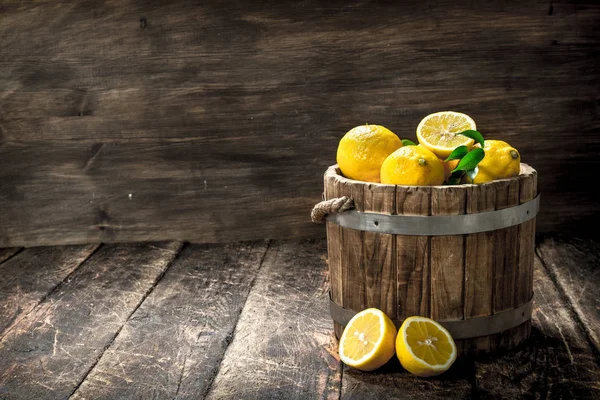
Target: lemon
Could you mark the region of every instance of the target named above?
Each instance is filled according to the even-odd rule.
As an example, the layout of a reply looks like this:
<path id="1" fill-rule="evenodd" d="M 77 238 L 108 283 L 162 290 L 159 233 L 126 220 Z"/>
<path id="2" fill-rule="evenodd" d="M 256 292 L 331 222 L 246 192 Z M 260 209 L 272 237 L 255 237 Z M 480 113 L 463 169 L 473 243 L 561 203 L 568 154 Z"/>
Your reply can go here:
<path id="1" fill-rule="evenodd" d="M 405 146 L 395 151 L 386 158 L 381 167 L 381 183 L 387 184 L 408 185 L 418 186 L 441 185 L 445 180 L 444 166 L 441 160 L 427 148 L 420 146 Z"/>
<path id="2" fill-rule="evenodd" d="M 485 147 L 484 145 L 485 156 L 482 161 L 478 164 L 478 172 L 472 183 L 478 184 L 487 182 L 498 179 L 505 179 L 519 175 L 520 171 L 520 155 L 518 151 L 507 143 L 499 140 L 485 140 Z"/>
<path id="3" fill-rule="evenodd" d="M 337 150 L 337 163 L 343 175 L 351 179 L 376 183 L 380 182 L 380 171 L 381 165 L 387 156 L 403 145 L 398 136 L 388 129 L 379 125 L 362 125 L 354 128 L 347 132 L 340 141 Z"/>
<path id="4" fill-rule="evenodd" d="M 445 181 L 447 181 L 450 176 L 452 172 L 457 166 L 460 161 L 459 159 L 455 159 L 455 160 L 446 161 L 440 160 L 443 162 L 444 168 L 445 177 Z"/>
<path id="5" fill-rule="evenodd" d="M 397 332 L 396 328 L 390 318 L 380 310 L 375 308 L 370 308 L 357 313 L 349 322 L 345 328 L 339 342 L 339 349 L 340 359 L 349 366 L 364 371 L 372 371 L 382 366 L 392 358 L 395 352 L 395 347 L 394 343 Z"/>
<path id="6" fill-rule="evenodd" d="M 428 377 L 438 375 L 449 369 L 456 359 L 457 355 L 456 347 L 453 339 L 447 330 L 433 320 L 423 317 L 414 316 L 408 318 L 403 322 L 396 339 L 396 352 L 402 366 L 411 373 L 421 377 Z"/>
<path id="7" fill-rule="evenodd" d="M 475 141 L 468 137 L 458 134 L 466 130 L 476 130 L 476 125 L 473 119 L 467 115 L 462 113 L 450 111 L 443 111 L 431 114 L 422 119 L 417 128 L 416 135 L 420 144 L 430 150 L 442 159 L 446 159 L 455 148 L 464 144 L 469 150 Z"/>

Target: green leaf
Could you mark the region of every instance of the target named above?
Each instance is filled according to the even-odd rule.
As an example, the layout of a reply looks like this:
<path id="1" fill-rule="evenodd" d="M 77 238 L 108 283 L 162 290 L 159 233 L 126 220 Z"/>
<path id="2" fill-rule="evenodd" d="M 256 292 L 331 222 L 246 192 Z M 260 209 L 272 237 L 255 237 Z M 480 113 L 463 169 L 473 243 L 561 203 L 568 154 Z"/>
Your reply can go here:
<path id="1" fill-rule="evenodd" d="M 484 139 L 480 132 L 479 132 L 475 130 L 468 130 L 461 132 L 458 134 L 466 136 L 472 139 L 473 139 L 483 147 L 484 147 Z"/>
<path id="2" fill-rule="evenodd" d="M 453 171 L 448 179 L 448 185 L 455 185 L 460 184 L 464 171 Z"/>
<path id="3" fill-rule="evenodd" d="M 416 143 L 415 143 L 410 140 L 406 139 L 402 139 L 402 142 L 403 146 L 416 146 Z"/>
<path id="4" fill-rule="evenodd" d="M 456 159 L 460 159 L 465 156 L 468 152 L 468 148 L 466 146 L 462 145 L 454 149 L 452 152 L 445 161 L 455 160 Z"/>
<path id="5" fill-rule="evenodd" d="M 467 177 L 471 180 L 471 184 L 479 172 L 479 168 L 476 166 L 474 169 L 468 170 L 466 172 Z"/>
<path id="6" fill-rule="evenodd" d="M 473 149 L 466 155 L 461 159 L 457 166 L 452 172 L 459 171 L 464 171 L 473 170 L 485 156 L 484 150 L 480 148 Z"/>

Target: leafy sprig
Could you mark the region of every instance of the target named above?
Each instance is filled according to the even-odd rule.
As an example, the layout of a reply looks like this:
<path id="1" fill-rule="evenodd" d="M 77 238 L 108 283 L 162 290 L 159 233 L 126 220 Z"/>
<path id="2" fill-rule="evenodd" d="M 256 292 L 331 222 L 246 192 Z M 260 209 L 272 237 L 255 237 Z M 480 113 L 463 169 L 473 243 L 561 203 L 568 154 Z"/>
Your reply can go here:
<path id="1" fill-rule="evenodd" d="M 474 147 L 469 150 L 466 145 L 457 146 L 444 161 L 460 160 L 457 165 L 451 173 L 446 183 L 448 185 L 455 185 L 460 184 L 465 175 L 472 183 L 479 170 L 478 165 L 485 157 L 485 153 L 483 149 L 485 145 L 485 140 L 482 134 L 475 130 L 467 130 L 457 134 L 463 135 L 472 139 L 482 146 L 480 147 Z M 402 139 L 403 146 L 416 146 L 417 144 L 410 140 L 406 139 Z"/>
<path id="2" fill-rule="evenodd" d="M 480 147 L 473 148 L 469 151 L 466 146 L 462 145 L 455 148 L 445 161 L 456 160 L 460 160 L 454 170 L 452 170 L 447 182 L 448 185 L 455 185 L 460 183 L 465 175 L 473 182 L 473 181 L 479 170 L 477 165 L 485 158 L 485 152 L 483 149 L 485 142 L 483 135 L 479 132 L 474 130 L 468 130 L 458 133 L 474 140 L 482 146 Z"/>
<path id="3" fill-rule="evenodd" d="M 484 147 L 484 138 L 481 133 L 475 130 L 468 130 L 461 132 L 458 134 L 466 136 L 474 140 L 478 143 L 483 147 Z"/>

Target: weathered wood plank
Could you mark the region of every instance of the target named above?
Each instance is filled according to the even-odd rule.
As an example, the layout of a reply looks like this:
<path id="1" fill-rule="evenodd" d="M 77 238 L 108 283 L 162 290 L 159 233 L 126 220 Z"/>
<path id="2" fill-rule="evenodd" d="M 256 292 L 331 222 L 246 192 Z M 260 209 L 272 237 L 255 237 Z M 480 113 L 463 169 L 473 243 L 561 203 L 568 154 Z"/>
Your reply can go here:
<path id="1" fill-rule="evenodd" d="M 327 274 L 322 258 L 326 248 L 324 241 L 275 242 L 270 248 L 242 313 L 232 342 L 226 354 L 207 399 L 228 399 L 232 398 L 264 400 L 305 398 L 338 399 L 341 383 L 341 367 L 337 354 L 337 344 L 331 328 L 331 320 L 327 308 L 328 294 Z"/>
<path id="2" fill-rule="evenodd" d="M 355 120 L 358 111 L 375 113 L 388 121 L 399 121 L 398 126 L 415 126 L 421 113 L 435 103 L 466 105 L 492 122 L 495 135 L 509 120 L 516 131 L 546 132 L 550 129 L 566 134 L 565 127 L 598 128 L 591 113 L 578 116 L 565 112 L 576 101 L 592 105 L 592 99 L 582 97 L 578 90 L 593 96 L 593 88 L 584 86 L 596 77 L 581 73 L 594 64 L 589 52 L 599 44 L 592 33 L 600 15 L 597 6 L 572 11 L 556 8 L 555 15 L 549 17 L 547 1 L 531 0 L 510 8 L 500 1 L 469 7 L 446 0 L 407 6 L 355 4 L 323 6 L 313 1 L 306 7 L 275 5 L 269 7 L 251 6 L 235 1 L 197 4 L 182 0 L 161 6 L 124 0 L 118 10 L 102 2 L 86 6 L 53 9 L 52 2 L 18 7 L 6 7 L 0 24 L 6 61 L 1 64 L 8 89 L 6 136 L 22 141 L 21 133 L 38 138 L 111 139 L 181 136 L 206 123 L 232 134 L 240 123 L 267 128 L 270 135 L 276 124 L 267 110 L 280 109 L 278 114 L 293 131 L 323 121 Z M 473 61 L 480 66 L 477 75 L 460 62 L 459 49 L 468 41 Z M 364 24 L 362 17 L 367 9 L 374 18 L 393 18 L 397 23 L 393 30 L 382 22 Z M 380 49 L 405 55 L 401 63 L 393 58 L 379 59 Z M 373 102 L 392 81 L 399 91 Z M 360 85 L 364 101 L 350 101 L 353 85 Z M 382 108 L 407 103 L 416 110 L 388 111 Z M 467 11 L 474 31 L 462 30 L 463 17 Z M 346 106 L 341 111 L 322 106 L 326 100 Z M 452 90 L 467 90 L 475 95 L 456 99 Z M 558 81 L 570 104 L 551 89 Z M 272 89 L 284 86 L 293 88 L 284 98 Z M 443 18 L 443 24 L 421 22 L 425 13 L 433 20 Z M 92 25 L 87 17 L 91 6 L 98 17 Z M 488 29 L 489 14 L 495 16 L 495 29 Z M 435 50 L 439 63 L 429 63 L 430 52 Z M 457 64 L 451 73 L 442 73 L 449 63 Z M 555 101 L 530 101 L 543 95 Z M 44 90 L 59 98 L 50 103 Z M 331 42 L 346 51 L 330 51 Z M 527 113 L 517 112 L 516 105 L 526 106 Z M 545 74 L 530 74 L 537 68 L 544 68 Z M 236 63 L 229 62 L 232 50 L 236 52 Z M 289 21 L 303 21 L 290 29 Z M 445 46 L 431 46 L 443 38 Z M 140 26 L 140 14 L 145 17 L 146 25 Z M 203 15 L 202 19 L 185 18 L 190 15 Z M 409 98 L 418 91 L 419 101 Z M 99 40 L 99 32 L 111 32 Z M 529 65 L 531 69 L 519 69 L 518 65 Z M 517 35 L 521 40 L 508 41 Z"/>
<path id="3" fill-rule="evenodd" d="M 521 224 L 518 228 L 519 252 L 516 279 L 514 306 L 516 307 L 530 300 L 533 293 L 533 269 L 535 254 L 535 240 L 536 218 Z M 519 177 L 519 201 L 521 204 L 535 198 L 537 194 L 537 172 L 530 167 L 526 167 L 522 166 L 521 174 Z M 528 337 L 531 331 L 531 321 L 527 321 L 515 329 L 511 337 L 511 347 L 513 347 Z"/>
<path id="4" fill-rule="evenodd" d="M 464 309 L 465 289 L 464 285 L 465 267 L 465 235 L 452 235 L 450 236 L 434 236 L 430 237 L 431 303 L 431 318 L 437 320 L 457 320 L 464 319 Z M 463 185 L 451 187 L 432 187 L 431 200 L 431 215 L 457 215 L 464 214 L 466 209 L 466 192 Z M 463 341 L 457 339 L 456 344 L 458 353 L 463 351 L 464 345 Z"/>
<path id="5" fill-rule="evenodd" d="M 513 309 L 515 300 L 518 275 L 519 252 L 518 239 L 519 226 L 513 226 L 508 228 L 494 231 L 493 246 L 494 250 L 493 269 L 493 301 L 492 306 L 494 314 L 506 310 Z M 502 180 L 495 183 L 496 198 L 495 203 L 495 209 L 498 210 L 514 206 L 519 204 L 519 180 Z M 517 328 L 514 328 L 490 337 L 490 348 L 492 352 L 510 347 L 513 334 Z"/>
<path id="6" fill-rule="evenodd" d="M 465 294 L 464 315 L 465 319 L 493 314 L 493 293 L 494 281 L 493 266 L 495 250 L 494 243 L 494 231 L 466 235 L 465 240 Z M 483 185 L 474 185 L 466 189 L 466 213 L 470 214 L 495 210 L 495 185 L 491 184 Z M 490 336 L 466 340 L 465 350 L 474 353 L 490 351 Z"/>
<path id="7" fill-rule="evenodd" d="M 504 1 L 458 3 L 448 0 L 399 5 L 350 2 L 324 5 L 312 0 L 297 5 L 248 3 L 235 0 L 196 3 L 186 0 L 150 4 L 136 0 L 123 0 L 117 8 L 105 1 L 64 5 L 57 1 L 29 2 L 3 1 L 0 16 L 0 109 L 0 145 L 6 148 L 0 156 L 0 201 L 0 246 L 131 240 L 182 239 L 207 241 L 323 235 L 324 230 L 310 224 L 306 215 L 320 194 L 320 174 L 333 162 L 338 139 L 350 128 L 366 121 L 382 124 L 404 136 L 405 127 L 415 127 L 422 117 L 435 110 L 452 109 L 469 113 L 489 136 L 506 140 L 520 150 L 524 159 L 539 170 L 545 200 L 538 223 L 538 232 L 576 229 L 580 221 L 600 215 L 600 206 L 587 183 L 594 180 L 594 163 L 600 151 L 596 135 L 600 127 L 597 111 L 598 74 L 592 74 L 599 61 L 600 45 L 596 31 L 600 18 L 600 7 L 595 4 L 550 4 L 541 0 L 529 0 L 507 6 Z M 143 142 L 165 156 L 157 159 L 142 151 L 137 156 L 139 169 L 128 163 L 116 163 L 113 171 L 93 166 L 114 143 L 135 146 Z M 217 212 L 213 202 L 202 200 L 206 181 L 210 197 L 220 181 L 252 182 L 237 191 L 230 189 L 221 194 L 224 204 Z M 56 170 L 52 160 L 65 143 L 76 142 L 84 148 L 71 148 L 60 164 L 84 167 L 90 161 L 87 175 Z M 189 158 L 163 149 L 169 141 L 193 152 Z M 247 162 L 215 174 L 210 165 L 223 166 L 244 156 Z M 129 193 L 145 203 L 120 214 Z M 157 209 L 165 198 L 174 199 L 169 220 Z M 15 165 L 23 152 L 28 173 L 22 180 Z M 89 204 L 97 193 L 110 220 Z M 154 165 L 179 174 L 162 176 L 146 166 Z M 464 63 L 464 43 L 468 43 L 470 63 Z M 101 188 L 108 180 L 116 185 L 111 192 Z M 571 151 L 555 151 L 567 141 Z M 34 147 L 35 156 L 17 144 Z M 222 231 L 236 232 L 237 236 L 226 238 Z M 243 155 L 243 149 L 254 142 L 256 146 Z M 245 200 L 237 203 L 226 200 L 237 196 Z M 222 159 L 203 162 L 208 155 Z M 469 20 L 469 29 L 464 29 L 465 14 Z M 264 228 L 258 218 L 270 220 Z M 154 190 L 145 184 L 155 179 Z M 225 222 L 224 230 L 213 228 Z M 288 140 L 291 131 L 297 140 Z"/>
<path id="8" fill-rule="evenodd" d="M 583 324 L 586 333 L 597 351 L 600 355 L 600 300 L 597 293 L 600 283 L 600 245 L 599 241 L 565 237 L 548 237 L 543 239 L 536 249 L 538 254 L 559 288 L 575 311 Z"/>
<path id="9" fill-rule="evenodd" d="M 0 265 L 0 340 L 19 320 L 30 312 L 53 290 L 66 279 L 97 249 L 99 245 L 43 247 L 25 249 L 15 256 Z"/>
<path id="10" fill-rule="evenodd" d="M 367 289 L 365 259 L 365 245 L 364 240 L 365 232 L 348 228 L 341 228 L 341 266 L 343 283 L 342 298 L 342 307 L 359 312 L 367 307 Z M 353 199 L 354 203 L 354 209 L 358 211 L 364 211 L 364 195 L 365 183 L 360 181 L 344 180 L 339 188 L 342 193 Z"/>
<path id="11" fill-rule="evenodd" d="M 363 239 L 363 249 L 365 282 L 366 290 L 365 297 L 367 307 L 374 306 L 380 309 L 392 319 L 397 319 L 397 278 L 395 250 L 395 235 L 364 232 Z M 365 212 L 376 212 L 382 214 L 395 214 L 396 186 L 376 184 L 364 185 L 364 200 L 363 207 Z"/>
<path id="12" fill-rule="evenodd" d="M 530 339 L 517 349 L 487 360 L 477 360 L 476 365 L 476 382 L 479 395 L 483 398 L 505 399 L 526 398 L 562 398 L 566 399 L 583 398 L 600 398 L 600 368 L 589 344 L 570 310 L 539 260 L 536 257 L 534 276 L 535 305 L 533 317 L 533 326 Z"/>
<path id="13" fill-rule="evenodd" d="M 22 248 L 14 247 L 12 248 L 0 248 L 0 263 L 2 263 L 16 254 Z"/>
<path id="14" fill-rule="evenodd" d="M 281 157 L 264 154 L 264 146 L 255 138 L 239 139 L 235 145 L 230 142 L 212 145 L 210 140 L 153 143 L 89 145 L 79 142 L 56 144 L 6 144 L 0 147 L 0 192 L 4 212 L 0 214 L 0 246 L 71 244 L 172 239 L 202 242 L 222 242 L 260 238 L 275 238 L 324 235 L 325 229 L 310 222 L 308 216 L 313 205 L 320 200 L 322 191 L 321 174 L 333 160 L 333 150 L 326 156 L 315 158 L 315 154 L 327 154 L 323 143 L 309 143 L 300 135 L 286 141 L 282 146 L 287 149 Z M 547 193 L 537 223 L 538 232 L 548 232 L 549 223 L 556 227 L 573 224 L 590 213 L 589 220 L 594 222 L 596 202 L 593 197 L 576 188 L 558 193 L 544 184 L 539 188 Z M 553 172 L 542 166 L 539 176 L 550 176 L 543 182 L 554 181 Z M 577 201 L 577 215 L 573 215 L 573 207 L 567 205 Z M 573 165 L 563 164 L 569 170 L 582 160 L 573 160 Z M 283 168 L 291 158 L 297 165 Z M 207 154 L 206 148 L 212 148 L 216 152 Z M 40 168 L 39 163 L 43 158 L 45 167 Z M 331 139 L 332 149 L 337 140 Z"/>
<path id="15" fill-rule="evenodd" d="M 396 235 L 397 279 L 397 319 L 403 319 L 416 315 L 429 317 L 431 299 L 430 238 L 425 236 L 416 236 Z M 396 192 L 396 214 L 409 215 L 431 215 L 431 189 L 427 187 L 416 187 L 398 186 Z"/>
<path id="16" fill-rule="evenodd" d="M 340 305 L 343 304 L 343 277 L 341 256 L 342 252 L 341 245 L 341 227 L 331 222 L 326 222 L 327 242 L 327 259 L 329 275 L 331 297 L 333 301 Z M 332 166 L 327 171 L 325 178 L 325 199 L 332 199 L 341 196 L 341 190 L 338 172 L 336 167 Z M 339 339 L 343 331 L 343 327 L 335 321 L 333 324 L 336 337 Z"/>
<path id="17" fill-rule="evenodd" d="M 241 138 L 233 142 L 207 139 L 192 143 L 180 142 L 90 145 L 74 142 L 54 146 L 9 144 L 0 147 L 0 194 L 4 213 L 0 213 L 0 245 L 109 242 L 157 240 L 167 238 L 204 242 L 219 242 L 250 238 L 291 237 L 322 233 L 322 227 L 311 223 L 309 216 L 313 205 L 319 201 L 323 186 L 318 181 L 329 161 L 325 156 L 315 162 L 315 155 L 322 153 L 321 144 L 308 144 L 304 135 L 289 135 L 276 154 L 266 154 L 264 144 L 254 138 Z M 289 169 L 273 167 L 302 159 L 308 164 L 320 164 L 314 169 L 298 165 L 293 174 Z M 39 160 L 44 160 L 44 168 L 39 168 Z"/>
<path id="18" fill-rule="evenodd" d="M 131 245 L 105 245 L 72 274 L 70 278 L 29 314 L 18 322 L 0 342 L 0 394 L 5 397 L 47 399 L 66 398 L 75 390 L 132 313 L 160 278 L 181 247 L 179 242 Z"/>
<path id="19" fill-rule="evenodd" d="M 76 399 L 153 398 L 199 398 L 206 392 L 217 371 L 266 250 L 267 241 L 221 245 L 189 245 L 185 248 L 154 289 L 128 321 L 94 368 L 71 398 Z"/>

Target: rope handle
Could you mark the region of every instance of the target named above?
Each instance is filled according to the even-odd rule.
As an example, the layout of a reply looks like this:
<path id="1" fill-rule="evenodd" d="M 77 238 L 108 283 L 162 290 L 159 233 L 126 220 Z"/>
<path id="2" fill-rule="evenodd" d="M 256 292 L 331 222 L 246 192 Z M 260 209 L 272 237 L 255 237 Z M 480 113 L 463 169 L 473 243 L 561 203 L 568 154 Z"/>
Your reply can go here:
<path id="1" fill-rule="evenodd" d="M 325 219 L 328 214 L 339 213 L 346 211 L 355 207 L 352 199 L 347 196 L 342 196 L 344 197 L 329 199 L 331 200 L 324 200 L 320 202 L 314 206 L 311 212 L 311 216 L 312 222 L 320 224 L 324 223 Z"/>

